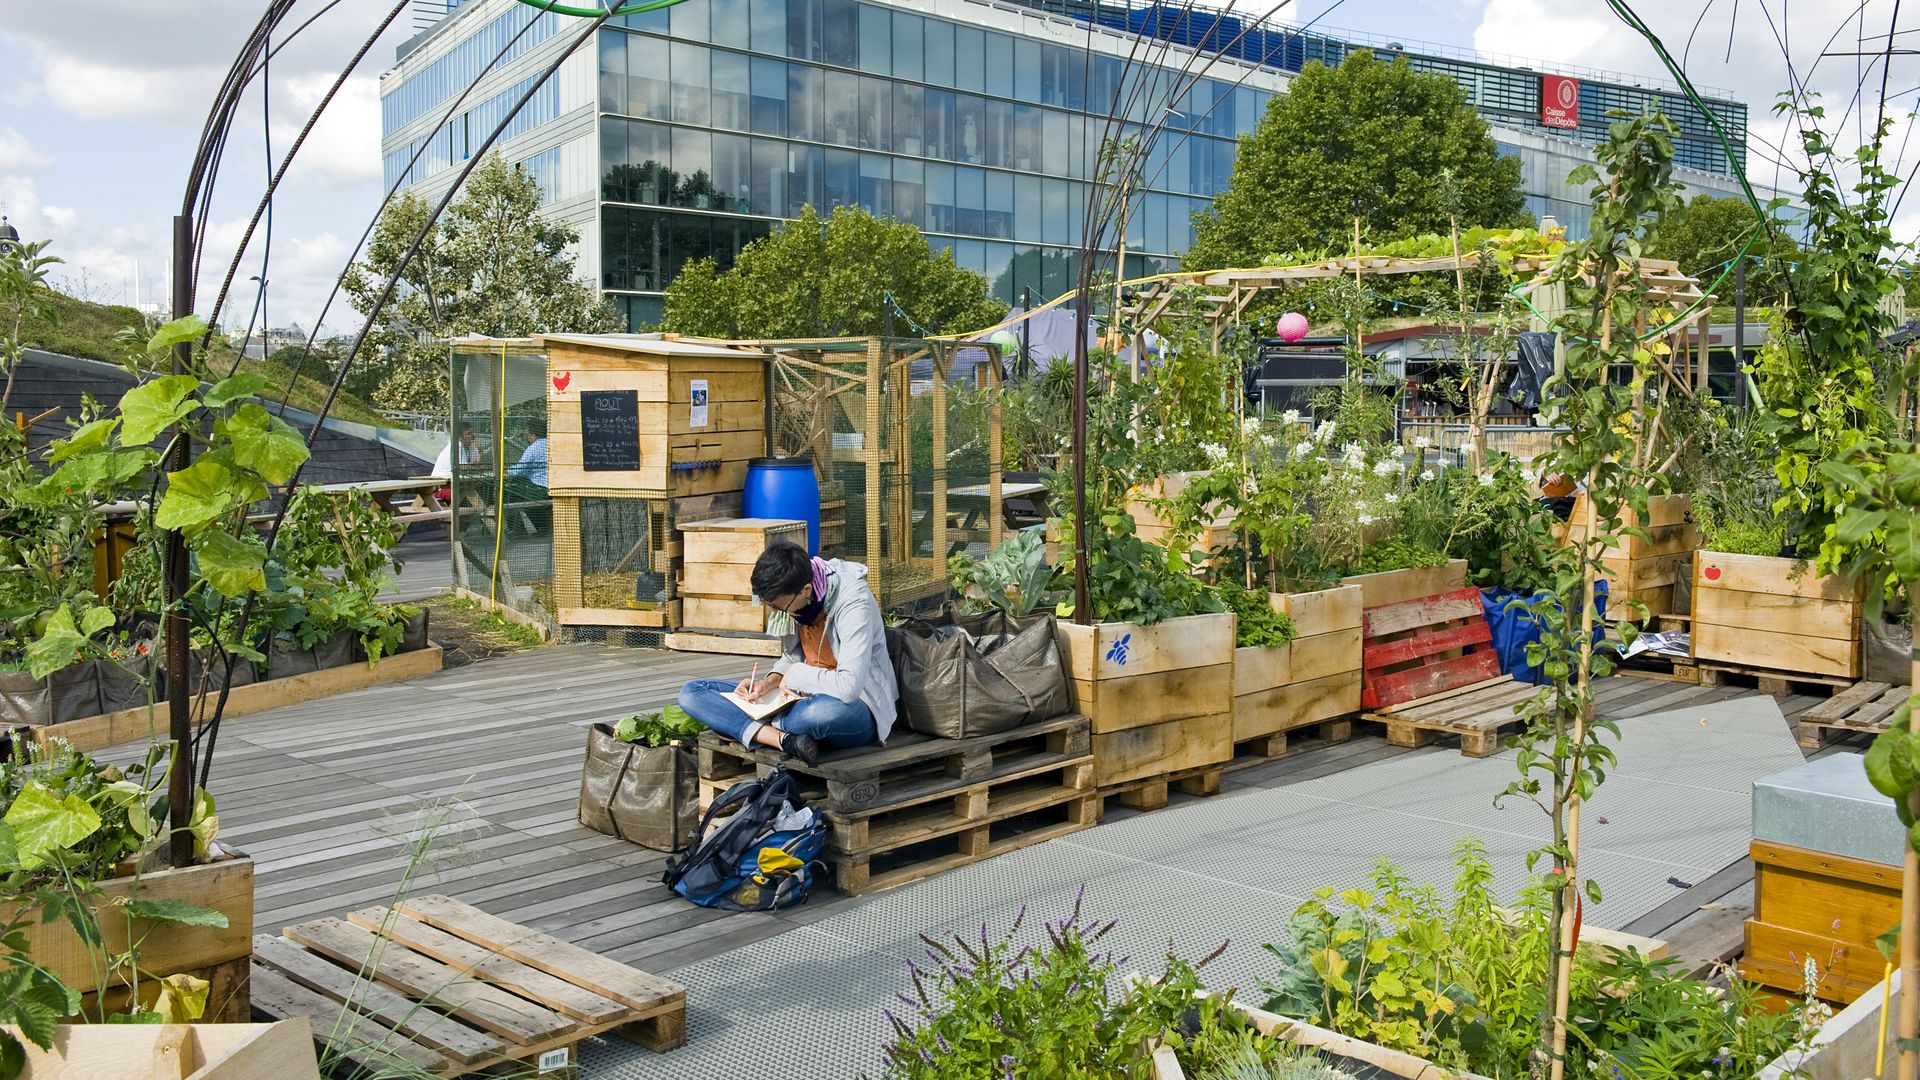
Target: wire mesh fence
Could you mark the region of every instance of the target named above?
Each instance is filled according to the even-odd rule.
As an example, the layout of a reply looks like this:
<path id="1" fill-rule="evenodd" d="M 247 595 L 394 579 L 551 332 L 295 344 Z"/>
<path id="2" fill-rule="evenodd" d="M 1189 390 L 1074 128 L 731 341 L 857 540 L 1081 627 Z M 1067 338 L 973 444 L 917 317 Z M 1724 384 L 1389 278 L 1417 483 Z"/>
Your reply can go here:
<path id="1" fill-rule="evenodd" d="M 525 615 L 553 629 L 556 625 L 552 596 L 553 568 L 553 504 L 547 492 L 547 413 L 545 352 L 533 341 L 520 339 L 469 339 L 453 342 L 450 350 L 452 505 L 455 586 L 467 592 Z"/>

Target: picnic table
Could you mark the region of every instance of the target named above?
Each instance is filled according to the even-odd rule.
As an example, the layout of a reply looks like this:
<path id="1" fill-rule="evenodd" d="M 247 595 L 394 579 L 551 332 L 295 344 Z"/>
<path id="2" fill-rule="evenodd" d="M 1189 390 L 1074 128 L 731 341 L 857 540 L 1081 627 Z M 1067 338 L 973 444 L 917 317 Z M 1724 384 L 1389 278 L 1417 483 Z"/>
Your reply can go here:
<path id="1" fill-rule="evenodd" d="M 362 491 L 371 496 L 376 505 L 393 517 L 398 524 L 409 524 L 420 522 L 450 522 L 450 509 L 439 500 L 437 493 L 451 485 L 448 477 L 424 476 L 410 478 L 316 485 L 316 490 L 329 495 L 338 495 L 353 491 Z M 405 508 L 396 505 L 396 499 L 403 496 L 413 497 Z"/>

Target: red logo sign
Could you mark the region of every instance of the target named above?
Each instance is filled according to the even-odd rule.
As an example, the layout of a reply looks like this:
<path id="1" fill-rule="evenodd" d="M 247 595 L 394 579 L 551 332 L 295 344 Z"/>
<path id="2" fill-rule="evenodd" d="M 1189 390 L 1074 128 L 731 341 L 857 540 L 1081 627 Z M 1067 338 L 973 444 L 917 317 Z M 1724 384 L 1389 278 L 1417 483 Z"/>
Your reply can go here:
<path id="1" fill-rule="evenodd" d="M 571 381 L 571 377 L 570 372 L 563 372 L 552 377 L 552 383 L 556 391 L 560 393 L 565 393 Z"/>
<path id="2" fill-rule="evenodd" d="M 1579 84 L 1577 79 L 1562 76 L 1542 75 L 1541 80 L 1541 121 L 1545 126 L 1566 129 L 1573 129 L 1579 127 Z"/>

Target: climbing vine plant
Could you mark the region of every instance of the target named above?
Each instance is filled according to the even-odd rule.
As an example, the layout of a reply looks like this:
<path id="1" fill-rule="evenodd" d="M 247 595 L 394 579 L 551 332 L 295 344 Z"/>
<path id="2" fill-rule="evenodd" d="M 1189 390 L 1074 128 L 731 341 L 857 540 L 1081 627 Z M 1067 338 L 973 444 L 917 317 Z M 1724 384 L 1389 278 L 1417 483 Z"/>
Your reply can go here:
<path id="1" fill-rule="evenodd" d="M 1592 182 L 1591 237 L 1564 250 L 1550 273 L 1567 287 L 1568 308 L 1555 325 L 1567 348 L 1563 371 L 1547 385 L 1547 420 L 1559 429 L 1543 462 L 1544 471 L 1583 479 L 1594 525 L 1554 558 L 1551 595 L 1531 605 L 1544 630 L 1540 643 L 1529 647 L 1529 662 L 1540 665 L 1550 684 L 1523 708 L 1526 721 L 1515 760 L 1521 776 L 1501 794 L 1533 800 L 1552 820 L 1552 843 L 1530 856 L 1530 871 L 1550 857 L 1552 963 L 1547 965 L 1546 999 L 1552 1006 L 1543 1021 L 1536 1073 L 1559 1079 L 1565 1073 L 1572 956 L 1582 896 L 1598 903 L 1600 887 L 1579 875 L 1580 804 L 1594 794 L 1615 757 L 1599 736 L 1619 737 L 1618 727 L 1594 713 L 1593 682 L 1613 668 L 1595 642 L 1600 555 L 1646 511 L 1649 477 L 1638 447 L 1634 405 L 1658 377 L 1658 360 L 1648 344 L 1635 339 L 1636 318 L 1650 302 L 1637 266 L 1644 236 L 1680 199 L 1673 179 L 1672 125 L 1658 113 L 1614 120 L 1596 154 L 1606 176 L 1585 165 L 1569 176 L 1572 183 Z M 1624 385 L 1609 376 L 1621 366 L 1635 373 Z M 1630 641 L 1633 627 L 1622 620 L 1617 632 Z"/>

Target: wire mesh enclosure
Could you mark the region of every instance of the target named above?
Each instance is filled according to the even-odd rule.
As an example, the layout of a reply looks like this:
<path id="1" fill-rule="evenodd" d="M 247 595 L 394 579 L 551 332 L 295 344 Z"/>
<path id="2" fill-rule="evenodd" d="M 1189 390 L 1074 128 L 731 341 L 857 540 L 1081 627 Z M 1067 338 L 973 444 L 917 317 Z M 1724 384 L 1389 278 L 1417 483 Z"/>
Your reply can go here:
<path id="1" fill-rule="evenodd" d="M 510 609 L 552 629 L 555 625 L 551 594 L 554 561 L 552 500 L 548 492 L 546 350 L 534 340 L 469 338 L 450 342 L 452 532 L 455 585 L 470 595 Z"/>
<path id="2" fill-rule="evenodd" d="M 949 587 L 947 558 L 958 550 L 986 551 L 1005 532 L 1001 486 L 1002 452 L 1000 415 L 1001 367 L 997 348 L 980 344 L 911 339 L 851 338 L 810 341 L 757 342 L 776 356 L 771 375 L 774 450 L 781 456 L 812 458 L 822 487 L 821 554 L 865 564 L 883 609 L 895 610 L 945 598 Z"/>

